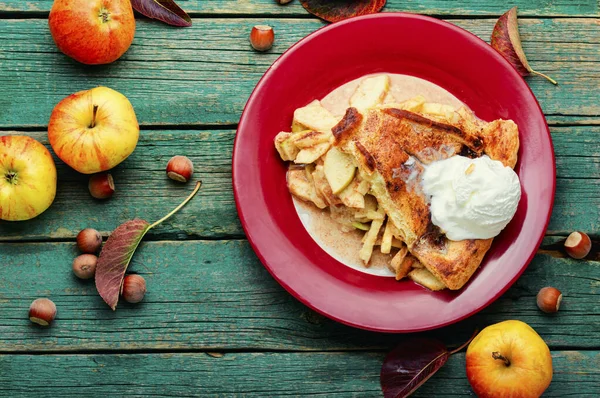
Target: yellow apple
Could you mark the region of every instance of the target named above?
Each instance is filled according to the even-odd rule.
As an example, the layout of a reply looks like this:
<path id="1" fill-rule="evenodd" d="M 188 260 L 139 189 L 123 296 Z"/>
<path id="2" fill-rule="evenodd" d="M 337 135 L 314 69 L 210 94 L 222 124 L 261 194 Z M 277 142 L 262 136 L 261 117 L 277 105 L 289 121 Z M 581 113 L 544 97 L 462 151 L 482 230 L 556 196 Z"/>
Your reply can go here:
<path id="1" fill-rule="evenodd" d="M 98 87 L 70 95 L 58 103 L 52 112 L 49 123 L 48 130 L 49 141 L 54 151 L 60 159 L 79 172 L 86 174 L 93 174 L 111 169 L 126 159 L 134 150 L 137 144 L 139 136 L 139 128 L 135 113 L 131 104 L 125 96 L 114 90 L 104 87 Z"/>
<path id="2" fill-rule="evenodd" d="M 49 151 L 41 143 L 30 137 L 13 135 L 0 137 L 0 219 L 10 221 L 28 220 L 35 217 L 45 211 L 52 203 L 55 197 L 56 191 L 57 175 L 54 161 Z"/>
<path id="3" fill-rule="evenodd" d="M 468 379 L 475 393 L 481 398 L 539 398 L 550 384 L 552 377 L 552 358 L 548 347 L 544 341 L 530 326 L 523 322 L 515 320 L 508 320 L 485 328 L 469 345 L 466 355 L 466 370 Z"/>

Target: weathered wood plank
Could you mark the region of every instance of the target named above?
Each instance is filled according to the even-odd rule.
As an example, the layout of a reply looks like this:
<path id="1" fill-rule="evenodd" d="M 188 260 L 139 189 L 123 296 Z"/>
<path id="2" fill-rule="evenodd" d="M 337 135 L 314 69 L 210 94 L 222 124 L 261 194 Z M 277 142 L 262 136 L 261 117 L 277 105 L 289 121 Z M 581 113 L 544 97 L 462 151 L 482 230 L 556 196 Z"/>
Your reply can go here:
<path id="1" fill-rule="evenodd" d="M 62 239 L 75 237 L 79 230 L 88 226 L 96 228 L 106 235 L 122 222 L 136 217 L 145 219 L 151 222 L 159 219 L 180 203 L 193 188 L 192 182 L 185 184 L 176 183 L 167 178 L 165 170 L 168 160 L 174 155 L 186 155 L 193 161 L 195 168 L 194 179 L 202 179 L 203 186 L 195 198 L 180 213 L 157 228 L 155 238 L 167 236 L 172 238 L 242 236 L 243 232 L 239 224 L 231 187 L 231 153 L 235 132 L 230 130 L 191 131 L 142 131 L 137 148 L 127 160 L 112 171 L 116 186 L 116 193 L 110 200 L 98 201 L 90 196 L 87 186 L 88 176 L 79 174 L 55 157 L 59 177 L 57 197 L 51 208 L 36 219 L 24 222 L 0 222 L 0 240 L 43 239 Z M 46 133 L 28 133 L 49 146 Z"/>
<path id="2" fill-rule="evenodd" d="M 217 359 L 202 353 L 179 353 L 175 354 L 90 355 L 0 355 L 0 389 L 13 397 L 53 397 L 106 396 L 107 391 L 113 396 L 193 397 L 197 396 L 246 397 L 322 396 L 327 397 L 376 397 L 382 395 L 379 384 L 379 371 L 384 357 L 383 353 L 229 353 Z M 552 353 L 554 373 L 552 382 L 543 397 L 597 397 L 600 393 L 600 351 L 556 351 Z M 413 397 L 474 396 L 466 377 L 464 352 L 451 357 L 445 366 L 415 393 Z"/>
<path id="3" fill-rule="evenodd" d="M 235 131 L 229 130 L 195 131 L 161 131 L 147 130 L 142 132 L 139 146 L 131 157 L 113 171 L 118 191 L 110 201 L 95 201 L 88 193 L 86 176 L 78 174 L 57 159 L 59 182 L 57 198 L 51 208 L 36 219 L 18 223 L 0 222 L 0 241 L 60 239 L 73 239 L 82 228 L 93 226 L 106 235 L 122 222 L 135 217 L 156 220 L 179 203 L 192 186 L 177 184 L 166 178 L 164 169 L 169 158 L 177 154 L 185 154 L 193 160 L 196 168 L 195 177 L 203 180 L 204 184 L 198 196 L 177 215 L 150 233 L 151 238 L 185 239 L 191 237 L 242 237 L 243 232 L 238 220 L 231 188 L 231 154 Z M 576 229 L 600 235 L 600 132 L 599 126 L 587 127 L 553 127 L 552 131 L 556 154 L 558 176 L 555 208 L 548 233 L 565 235 Z M 46 132 L 28 133 L 47 144 Z"/>
<path id="4" fill-rule="evenodd" d="M 278 285 L 259 262 L 246 241 L 223 241 L 145 242 L 134 258 L 130 270 L 146 277 L 148 292 L 144 301 L 137 306 L 122 302 L 115 313 L 98 296 L 93 281 L 83 282 L 72 276 L 71 261 L 78 253 L 73 243 L 0 243 L 0 351 L 9 352 L 37 351 L 68 352 L 85 350 L 192 349 L 212 351 L 227 350 L 355 350 L 388 349 L 403 336 L 377 334 L 347 327 L 316 314 L 300 303 Z M 598 340 L 590 337 L 600 334 L 600 314 L 597 309 L 597 296 L 600 291 L 600 269 L 597 262 L 556 258 L 549 255 L 538 255 L 521 278 L 504 296 L 481 313 L 455 325 L 432 333 L 456 345 L 467 339 L 475 329 L 507 319 L 520 319 L 535 328 L 551 347 L 600 348 Z M 27 317 L 28 305 L 37 297 L 50 297 L 58 306 L 58 316 L 52 327 L 44 329 L 30 323 Z M 540 288 L 550 285 L 560 289 L 565 296 L 559 314 L 550 317 L 537 309 L 535 297 Z"/>
<path id="5" fill-rule="evenodd" d="M 287 15 L 308 15 L 297 0 L 285 6 L 279 6 L 272 0 L 250 0 L 233 2 L 224 0 L 181 0 L 177 2 L 188 12 L 193 14 L 224 15 L 249 14 L 270 16 Z M 400 11 L 439 15 L 500 15 L 510 6 L 493 0 L 455 0 L 450 2 L 442 0 L 423 0 L 416 2 L 410 2 L 399 0 L 388 0 L 384 11 Z M 547 0 L 519 0 L 509 3 L 519 7 L 520 14 L 537 17 L 542 16 L 598 16 L 598 3 L 594 0 L 579 1 L 575 4 L 568 0 L 557 1 Z M 18 0 L 1 0 L 0 5 L 0 10 L 5 12 L 18 11 L 49 12 L 53 0 L 22 1 Z"/>
<path id="6" fill-rule="evenodd" d="M 55 104 L 70 93 L 98 85 L 107 85 L 120 91 L 130 98 L 143 125 L 177 125 L 235 124 L 251 91 L 268 66 L 288 47 L 324 24 L 316 20 L 274 19 L 269 22 L 276 29 L 277 41 L 272 51 L 265 54 L 252 51 L 248 43 L 248 36 L 251 26 L 264 20 L 258 19 L 197 19 L 195 25 L 188 29 L 174 29 L 148 21 L 139 21 L 134 43 L 123 59 L 110 66 L 88 67 L 78 64 L 59 53 L 52 41 L 45 20 L 12 20 L 0 20 L 0 62 L 2 69 L 0 76 L 0 127 L 29 126 L 45 126 Z M 523 19 L 520 24 L 525 50 L 535 68 L 553 76 L 561 83 L 556 87 L 540 78 L 531 78 L 529 82 L 540 101 L 545 112 L 550 116 L 597 116 L 600 112 L 598 90 L 600 83 L 600 30 L 595 19 Z M 495 20 L 477 19 L 451 21 L 488 40 Z"/>

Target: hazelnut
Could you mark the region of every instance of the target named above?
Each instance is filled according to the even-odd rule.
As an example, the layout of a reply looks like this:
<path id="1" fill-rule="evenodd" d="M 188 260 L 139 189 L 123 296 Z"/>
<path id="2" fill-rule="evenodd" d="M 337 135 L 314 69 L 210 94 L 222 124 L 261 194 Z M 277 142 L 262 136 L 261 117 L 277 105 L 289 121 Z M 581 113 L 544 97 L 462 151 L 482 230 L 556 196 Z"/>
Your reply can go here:
<path id="1" fill-rule="evenodd" d="M 94 229 L 90 228 L 86 228 L 79 232 L 77 236 L 77 245 L 79 249 L 82 253 L 88 253 L 92 254 L 97 253 L 101 246 L 102 242 L 102 237 L 98 231 Z"/>
<path id="2" fill-rule="evenodd" d="M 81 279 L 91 279 L 95 274 L 97 262 L 98 258 L 92 254 L 82 254 L 74 259 L 72 266 L 73 271 L 76 276 Z"/>
<path id="3" fill-rule="evenodd" d="M 168 162 L 166 171 L 169 178 L 176 181 L 184 183 L 190 180 L 194 170 L 193 164 L 190 159 L 184 156 L 174 156 Z"/>
<path id="4" fill-rule="evenodd" d="M 142 276 L 135 274 L 125 276 L 122 291 L 122 295 L 125 300 L 130 303 L 138 303 L 143 300 L 144 296 L 146 292 L 146 284 L 145 280 Z"/>
<path id="5" fill-rule="evenodd" d="M 275 0 L 276 3 L 283 5 L 290 3 L 293 0 Z"/>
<path id="6" fill-rule="evenodd" d="M 90 177 L 88 186 L 91 196 L 97 199 L 105 199 L 109 198 L 113 195 L 115 190 L 114 181 L 112 175 L 108 173 L 100 173 L 102 174 L 97 174 Z"/>
<path id="7" fill-rule="evenodd" d="M 583 232 L 575 231 L 570 234 L 566 240 L 564 244 L 565 249 L 568 255 L 576 259 L 582 259 L 586 257 L 589 253 L 591 249 L 592 245 L 591 240 L 587 234 Z"/>
<path id="8" fill-rule="evenodd" d="M 562 293 L 557 289 L 553 287 L 543 287 L 539 292 L 537 296 L 537 304 L 540 309 L 544 312 L 549 313 L 554 313 L 558 311 L 562 300 Z"/>
<path id="9" fill-rule="evenodd" d="M 250 42 L 252 46 L 255 50 L 263 52 L 268 50 L 272 47 L 274 40 L 274 33 L 273 29 L 269 26 L 265 25 L 257 25 L 252 28 L 250 36 Z"/>
<path id="10" fill-rule="evenodd" d="M 50 300 L 46 298 L 40 298 L 33 301 L 30 306 L 29 311 L 29 318 L 31 322 L 44 326 L 48 326 L 55 318 L 57 311 L 55 304 Z"/>

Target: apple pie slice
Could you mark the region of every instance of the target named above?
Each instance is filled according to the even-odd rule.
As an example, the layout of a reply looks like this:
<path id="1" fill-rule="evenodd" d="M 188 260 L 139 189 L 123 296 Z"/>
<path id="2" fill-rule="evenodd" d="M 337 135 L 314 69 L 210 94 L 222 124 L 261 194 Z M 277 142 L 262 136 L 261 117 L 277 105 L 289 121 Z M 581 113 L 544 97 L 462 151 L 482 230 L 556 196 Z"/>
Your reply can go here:
<path id="1" fill-rule="evenodd" d="M 447 117 L 442 110 L 438 117 L 409 111 L 391 106 L 386 106 L 361 112 L 353 107 L 348 108 L 344 117 L 333 129 L 334 141 L 333 146 L 354 158 L 358 167 L 360 177 L 370 184 L 370 191 L 396 228 L 402 241 L 406 243 L 408 251 L 436 278 L 451 290 L 460 289 L 469 279 L 478 267 L 492 243 L 492 239 L 452 241 L 446 238 L 436 226 L 432 224 L 429 206 L 420 184 L 424 165 L 456 155 L 474 158 L 487 154 L 491 159 L 500 161 L 506 166 L 515 167 L 519 145 L 517 126 L 512 121 L 500 120 L 488 123 L 477 120 L 469 110 L 462 109 Z M 417 271 L 416 278 L 423 279 L 424 271 Z"/>

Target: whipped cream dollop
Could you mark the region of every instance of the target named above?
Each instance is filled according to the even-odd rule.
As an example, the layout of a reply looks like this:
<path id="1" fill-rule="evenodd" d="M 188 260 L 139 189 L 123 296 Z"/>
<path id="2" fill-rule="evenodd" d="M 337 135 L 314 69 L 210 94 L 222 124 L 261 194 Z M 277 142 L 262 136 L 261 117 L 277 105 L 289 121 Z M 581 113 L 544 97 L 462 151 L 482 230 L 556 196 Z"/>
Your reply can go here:
<path id="1" fill-rule="evenodd" d="M 423 174 L 422 184 L 424 193 L 430 198 L 432 223 L 441 229 L 448 239 L 456 241 L 467 239 L 486 239 L 495 237 L 503 230 L 513 217 L 516 211 L 521 195 L 520 183 L 517 174 L 509 167 L 504 166 L 500 161 L 495 161 L 486 156 L 474 159 L 461 156 L 453 156 L 446 159 L 434 162 L 427 166 Z"/>

